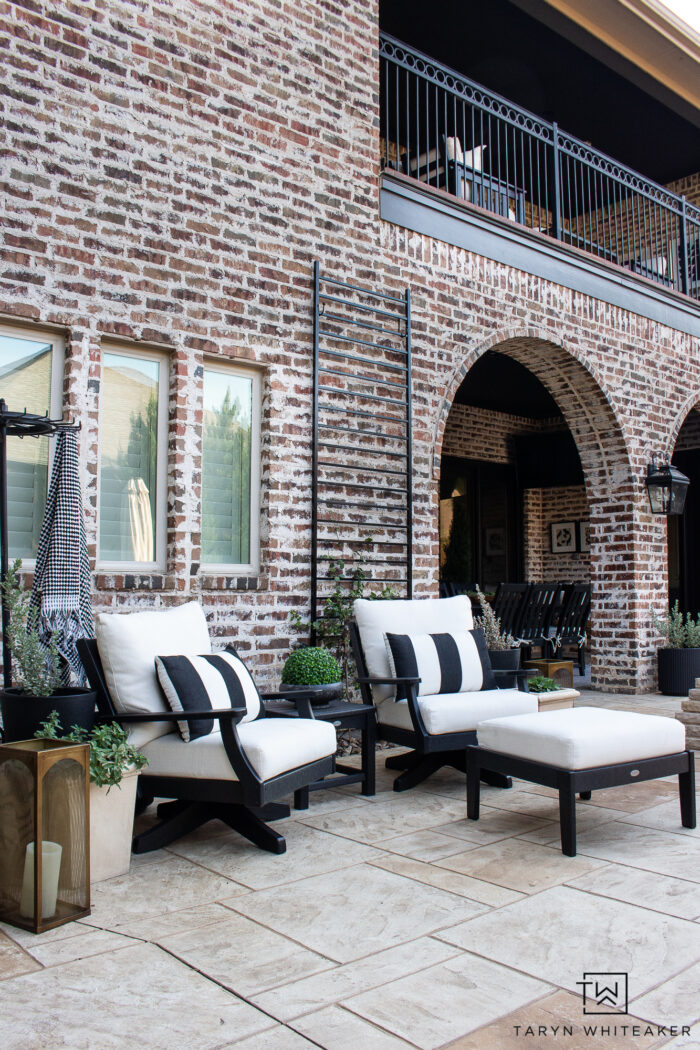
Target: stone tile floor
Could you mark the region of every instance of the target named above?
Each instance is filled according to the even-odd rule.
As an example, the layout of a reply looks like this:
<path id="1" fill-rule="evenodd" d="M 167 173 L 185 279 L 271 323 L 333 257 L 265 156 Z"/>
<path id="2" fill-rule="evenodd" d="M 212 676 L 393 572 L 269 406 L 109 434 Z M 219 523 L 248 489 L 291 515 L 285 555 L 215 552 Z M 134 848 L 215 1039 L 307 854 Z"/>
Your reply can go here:
<path id="1" fill-rule="evenodd" d="M 304 1050 L 392 1050 L 447 1047 L 457 1050 L 511 1050 L 522 1047 L 613 1048 L 700 1047 L 700 832 L 681 828 L 675 783 L 659 781 L 601 792 L 579 807 L 579 854 L 573 859 L 561 856 L 556 799 L 548 789 L 517 781 L 512 792 L 484 787 L 481 821 L 466 822 L 464 777 L 447 769 L 410 793 L 395 795 L 380 752 L 377 797 L 365 800 L 354 787 L 312 794 L 311 807 L 281 824 L 289 851 L 279 858 L 261 852 L 214 823 L 161 851 L 133 859 L 130 874 L 94 886 L 91 917 L 36 937 L 5 926 L 0 933 L 0 1047 L 4 1050 L 229 1050 Z M 580 985 L 584 972 L 629 973 L 629 1015 L 584 1016 Z M 590 693 L 579 702 L 673 716 L 680 702 L 654 695 L 641 698 Z"/>

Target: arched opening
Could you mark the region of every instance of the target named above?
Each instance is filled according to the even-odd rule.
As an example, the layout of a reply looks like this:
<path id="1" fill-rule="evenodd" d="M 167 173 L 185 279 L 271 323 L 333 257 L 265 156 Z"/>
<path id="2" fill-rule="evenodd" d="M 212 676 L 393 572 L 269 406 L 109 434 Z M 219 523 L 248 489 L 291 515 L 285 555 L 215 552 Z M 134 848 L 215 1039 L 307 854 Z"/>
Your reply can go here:
<path id="1" fill-rule="evenodd" d="M 700 553 L 696 539 L 700 533 L 700 405 L 695 405 L 687 414 L 679 430 L 671 461 L 689 478 L 690 482 L 683 515 L 668 517 L 668 530 L 669 601 L 671 605 L 677 600 L 683 613 L 690 612 L 694 617 L 700 610 Z"/>
<path id="2" fill-rule="evenodd" d="M 457 376 L 446 410 L 440 452 L 440 552 L 442 581 L 454 580 L 492 590 L 501 580 L 539 582 L 591 582 L 593 599 L 591 618 L 591 680 L 594 685 L 635 690 L 640 687 L 637 652 L 623 638 L 633 635 L 638 612 L 629 557 L 619 554 L 626 541 L 633 550 L 635 486 L 622 430 L 608 399 L 593 375 L 562 347 L 544 338 L 513 337 L 484 348 L 474 364 Z M 631 649 L 622 660 L 610 661 L 610 636 L 619 638 L 620 650 Z"/>

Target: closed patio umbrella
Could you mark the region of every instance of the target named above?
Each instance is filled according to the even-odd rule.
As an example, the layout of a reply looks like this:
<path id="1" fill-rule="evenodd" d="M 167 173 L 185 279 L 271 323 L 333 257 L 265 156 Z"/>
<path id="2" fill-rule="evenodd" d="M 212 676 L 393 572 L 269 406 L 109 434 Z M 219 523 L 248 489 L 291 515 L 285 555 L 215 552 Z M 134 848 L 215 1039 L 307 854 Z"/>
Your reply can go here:
<path id="1" fill-rule="evenodd" d="M 38 549 L 32 594 L 32 606 L 37 612 L 37 627 L 42 640 L 47 643 L 53 632 L 58 632 L 58 648 L 67 665 L 64 674 L 65 685 L 70 683 L 71 673 L 81 685 L 85 682 L 85 674 L 76 647 L 76 640 L 94 634 L 94 626 L 90 592 L 90 574 L 80 482 L 77 438 L 74 430 L 63 430 L 58 434 L 51 479 Z"/>

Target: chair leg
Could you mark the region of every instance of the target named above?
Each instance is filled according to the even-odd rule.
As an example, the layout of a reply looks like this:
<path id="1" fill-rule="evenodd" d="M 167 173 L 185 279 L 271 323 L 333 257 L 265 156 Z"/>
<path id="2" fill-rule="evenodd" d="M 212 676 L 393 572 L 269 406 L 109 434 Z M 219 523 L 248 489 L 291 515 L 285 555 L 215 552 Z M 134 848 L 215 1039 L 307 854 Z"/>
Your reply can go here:
<path id="1" fill-rule="evenodd" d="M 219 805 L 212 808 L 212 814 L 257 846 L 262 849 L 275 854 L 283 854 L 286 850 L 286 840 L 247 807 L 236 804 L 230 805 Z"/>
<path id="2" fill-rule="evenodd" d="M 478 759 L 470 753 L 467 758 L 467 815 L 469 819 L 478 820 L 480 811 L 480 780 L 484 771 L 480 769 Z"/>
<path id="3" fill-rule="evenodd" d="M 590 800 L 592 795 L 592 791 L 581 791 L 579 794 L 579 798 L 584 801 Z"/>
<path id="4" fill-rule="evenodd" d="M 576 856 L 576 819 L 575 806 L 576 798 L 571 776 L 564 776 L 560 779 L 559 788 L 559 803 L 562 852 L 568 856 Z"/>
<path id="5" fill-rule="evenodd" d="M 446 763 L 444 756 L 438 754 L 434 755 L 420 756 L 393 782 L 393 790 L 399 792 L 407 790 L 423 782 Z"/>
<path id="6" fill-rule="evenodd" d="M 687 772 L 679 774 L 679 791 L 680 801 L 682 826 L 689 828 L 696 828 L 696 822 L 695 772 L 694 761 L 694 753 L 689 751 L 689 768 Z"/>
<path id="7" fill-rule="evenodd" d="M 491 786 L 498 787 L 504 789 L 511 789 L 513 785 L 512 778 L 504 774 L 498 772 L 482 769 L 481 772 L 481 781 Z"/>
<path id="8" fill-rule="evenodd" d="M 144 853 L 165 847 L 177 839 L 189 833 L 212 819 L 214 815 L 212 811 L 207 805 L 199 803 L 178 803 L 177 811 L 170 811 L 171 815 L 153 827 L 135 836 L 132 841 L 132 852 L 136 854 Z M 164 808 L 173 804 L 162 804 Z"/>
<path id="9" fill-rule="evenodd" d="M 385 768 L 391 770 L 402 770 L 410 768 L 418 760 L 422 757 L 419 752 L 412 750 L 398 755 L 394 755 L 385 759 Z"/>

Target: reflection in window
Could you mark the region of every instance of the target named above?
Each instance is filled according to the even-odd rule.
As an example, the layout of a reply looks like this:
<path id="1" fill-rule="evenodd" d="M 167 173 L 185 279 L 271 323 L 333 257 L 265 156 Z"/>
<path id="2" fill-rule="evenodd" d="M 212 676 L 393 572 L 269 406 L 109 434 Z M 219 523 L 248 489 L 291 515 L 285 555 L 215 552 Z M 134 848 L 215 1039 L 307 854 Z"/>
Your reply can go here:
<path id="1" fill-rule="evenodd" d="M 114 353 L 105 353 L 103 359 L 103 377 L 101 390 L 99 552 L 102 561 L 149 563 L 156 561 L 156 521 L 159 391 L 163 366 L 158 360 Z"/>
<path id="2" fill-rule="evenodd" d="M 46 501 L 49 451 L 48 438 L 30 438 L 8 437 L 7 443 L 8 542 L 10 558 L 35 558 Z M 0 334 L 0 392 L 10 411 L 24 411 L 44 416 L 51 408 L 52 342 Z"/>
<path id="3" fill-rule="evenodd" d="M 215 565 L 247 565 L 251 563 L 251 497 L 252 439 L 254 401 L 254 381 L 252 376 L 205 368 L 204 377 L 203 403 L 202 504 L 202 562 Z"/>

